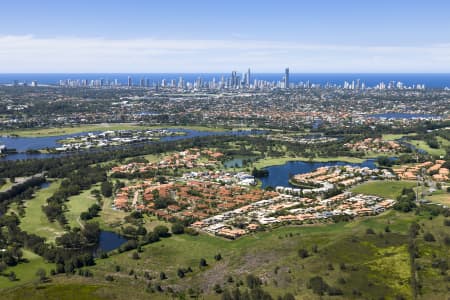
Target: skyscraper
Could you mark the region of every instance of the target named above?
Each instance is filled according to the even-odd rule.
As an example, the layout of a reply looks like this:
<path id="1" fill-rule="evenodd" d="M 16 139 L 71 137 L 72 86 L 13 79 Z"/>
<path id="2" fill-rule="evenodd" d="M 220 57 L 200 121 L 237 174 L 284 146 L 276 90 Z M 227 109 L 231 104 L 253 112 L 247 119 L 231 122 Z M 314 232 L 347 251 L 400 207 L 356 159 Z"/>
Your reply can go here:
<path id="1" fill-rule="evenodd" d="M 248 68 L 246 80 L 246 85 L 248 89 L 250 87 L 251 79 L 251 72 L 250 68 Z"/>
<path id="2" fill-rule="evenodd" d="M 284 84 L 284 88 L 287 89 L 289 88 L 289 68 L 287 68 L 285 69 Z"/>
<path id="3" fill-rule="evenodd" d="M 132 79 L 129 75 L 128 77 L 127 84 L 128 87 L 131 87 L 132 85 Z"/>
<path id="4" fill-rule="evenodd" d="M 232 71 L 231 78 L 231 87 L 234 88 L 237 86 L 237 73 L 236 71 Z"/>

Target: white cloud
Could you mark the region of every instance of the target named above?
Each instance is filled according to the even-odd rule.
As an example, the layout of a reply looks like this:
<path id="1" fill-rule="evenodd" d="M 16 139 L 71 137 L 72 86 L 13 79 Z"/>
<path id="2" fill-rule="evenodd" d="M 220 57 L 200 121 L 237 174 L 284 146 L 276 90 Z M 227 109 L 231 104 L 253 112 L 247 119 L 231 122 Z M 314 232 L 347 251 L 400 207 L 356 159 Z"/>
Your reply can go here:
<path id="1" fill-rule="evenodd" d="M 450 72 L 450 44 L 442 44 L 418 46 L 376 46 L 304 44 L 295 42 L 263 41 L 238 39 L 234 40 L 195 40 L 129 39 L 79 38 L 73 37 L 39 38 L 29 35 L 24 36 L 0 36 L 0 73 L 15 72 L 227 72 L 233 69 L 243 70 L 249 66 L 257 72 L 280 72 L 285 66 L 289 66 L 293 72 L 444 72 Z"/>

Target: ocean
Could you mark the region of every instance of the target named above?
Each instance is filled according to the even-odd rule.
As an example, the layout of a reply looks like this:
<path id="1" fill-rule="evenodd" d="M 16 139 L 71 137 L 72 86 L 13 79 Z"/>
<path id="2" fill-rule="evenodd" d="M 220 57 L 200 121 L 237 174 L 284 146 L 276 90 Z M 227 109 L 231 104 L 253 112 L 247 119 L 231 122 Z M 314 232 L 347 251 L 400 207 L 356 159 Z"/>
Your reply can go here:
<path id="1" fill-rule="evenodd" d="M 34 74 L 0 74 L 0 84 L 11 84 L 16 80 L 21 83 L 25 82 L 29 84 L 35 80 L 40 84 L 49 84 L 53 85 L 58 84 L 60 80 L 72 79 L 73 80 L 94 80 L 103 79 L 113 81 L 117 79 L 122 85 L 126 85 L 128 76 L 132 78 L 134 85 L 138 85 L 141 78 L 147 79 L 151 82 L 160 82 L 163 78 L 169 82 L 173 79 L 177 81 L 181 77 L 188 82 L 193 82 L 200 77 L 204 81 L 211 81 L 214 77 L 217 83 L 223 75 L 225 78 L 231 77 L 231 73 L 127 73 L 67 73 L 52 73 L 48 74 L 44 73 Z M 358 80 L 358 79 L 368 87 L 372 87 L 382 82 L 386 84 L 392 81 L 401 82 L 408 86 L 423 84 L 428 88 L 441 88 L 450 87 L 450 74 L 439 73 L 439 74 L 424 73 L 420 74 L 390 73 L 364 73 L 360 74 L 354 73 L 331 73 L 327 74 L 317 73 L 290 73 L 290 82 L 296 84 L 309 81 L 312 84 L 319 84 L 324 85 L 328 83 L 330 84 L 343 85 L 345 81 L 350 82 Z M 274 82 L 281 81 L 285 73 L 255 73 L 251 75 L 251 82 L 256 79 Z M 242 73 L 238 73 L 239 76 L 243 77 Z"/>

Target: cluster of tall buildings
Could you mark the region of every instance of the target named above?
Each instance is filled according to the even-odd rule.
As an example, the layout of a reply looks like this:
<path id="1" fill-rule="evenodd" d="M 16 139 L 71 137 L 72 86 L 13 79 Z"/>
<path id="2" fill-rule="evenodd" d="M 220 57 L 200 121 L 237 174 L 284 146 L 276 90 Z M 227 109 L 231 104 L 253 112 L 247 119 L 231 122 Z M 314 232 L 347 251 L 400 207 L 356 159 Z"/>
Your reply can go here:
<path id="1" fill-rule="evenodd" d="M 117 79 L 111 80 L 102 78 L 93 80 L 81 79 L 67 79 L 58 81 L 60 86 L 69 87 L 117 87 L 122 86 L 129 87 L 156 88 L 172 88 L 192 90 L 195 89 L 224 89 L 228 90 L 251 89 L 274 88 L 290 88 L 289 77 L 289 68 L 286 68 L 284 76 L 278 81 L 259 80 L 253 78 L 250 67 L 246 72 L 240 74 L 236 71 L 232 71 L 229 77 L 224 75 L 217 78 L 215 77 L 209 80 L 204 80 L 202 76 L 190 81 L 186 80 L 181 76 L 177 79 L 163 79 L 156 81 L 145 77 L 137 79 L 130 76 L 127 77 L 126 83 L 122 83 Z"/>
<path id="2" fill-rule="evenodd" d="M 127 77 L 125 83 L 117 79 L 112 80 L 103 78 L 90 80 L 84 79 L 67 79 L 59 81 L 59 85 L 65 87 L 127 87 L 132 88 L 137 87 L 155 89 L 199 90 L 203 89 L 216 90 L 244 90 L 267 89 L 280 89 L 301 88 L 305 89 L 316 88 L 332 88 L 350 90 L 362 90 L 369 89 L 366 84 L 359 79 L 354 80 L 350 82 L 346 81 L 342 85 L 329 83 L 323 84 L 311 83 L 310 81 L 294 83 L 290 80 L 289 68 L 285 68 L 283 76 L 277 80 L 265 80 L 254 78 L 250 68 L 245 72 L 239 73 L 233 70 L 230 75 L 218 75 L 215 77 L 208 76 L 208 79 L 200 77 L 193 79 L 193 76 L 188 75 L 189 81 L 181 76 L 176 79 L 152 79 L 144 77 L 139 78 Z M 410 89 L 425 90 L 425 84 L 419 84 L 408 86 L 399 81 L 391 81 L 387 83 L 382 82 L 370 88 L 379 90 Z M 31 86 L 37 86 L 37 82 L 33 81 Z"/>

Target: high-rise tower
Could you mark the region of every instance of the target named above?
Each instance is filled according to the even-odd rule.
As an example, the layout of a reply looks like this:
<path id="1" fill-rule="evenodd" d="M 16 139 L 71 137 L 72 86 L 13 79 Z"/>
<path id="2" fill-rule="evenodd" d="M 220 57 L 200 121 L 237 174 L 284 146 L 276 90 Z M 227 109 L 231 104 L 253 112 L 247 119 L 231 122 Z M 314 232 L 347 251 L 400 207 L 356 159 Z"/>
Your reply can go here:
<path id="1" fill-rule="evenodd" d="M 284 84 L 284 88 L 287 89 L 289 88 L 289 68 L 287 68 L 285 69 Z"/>

